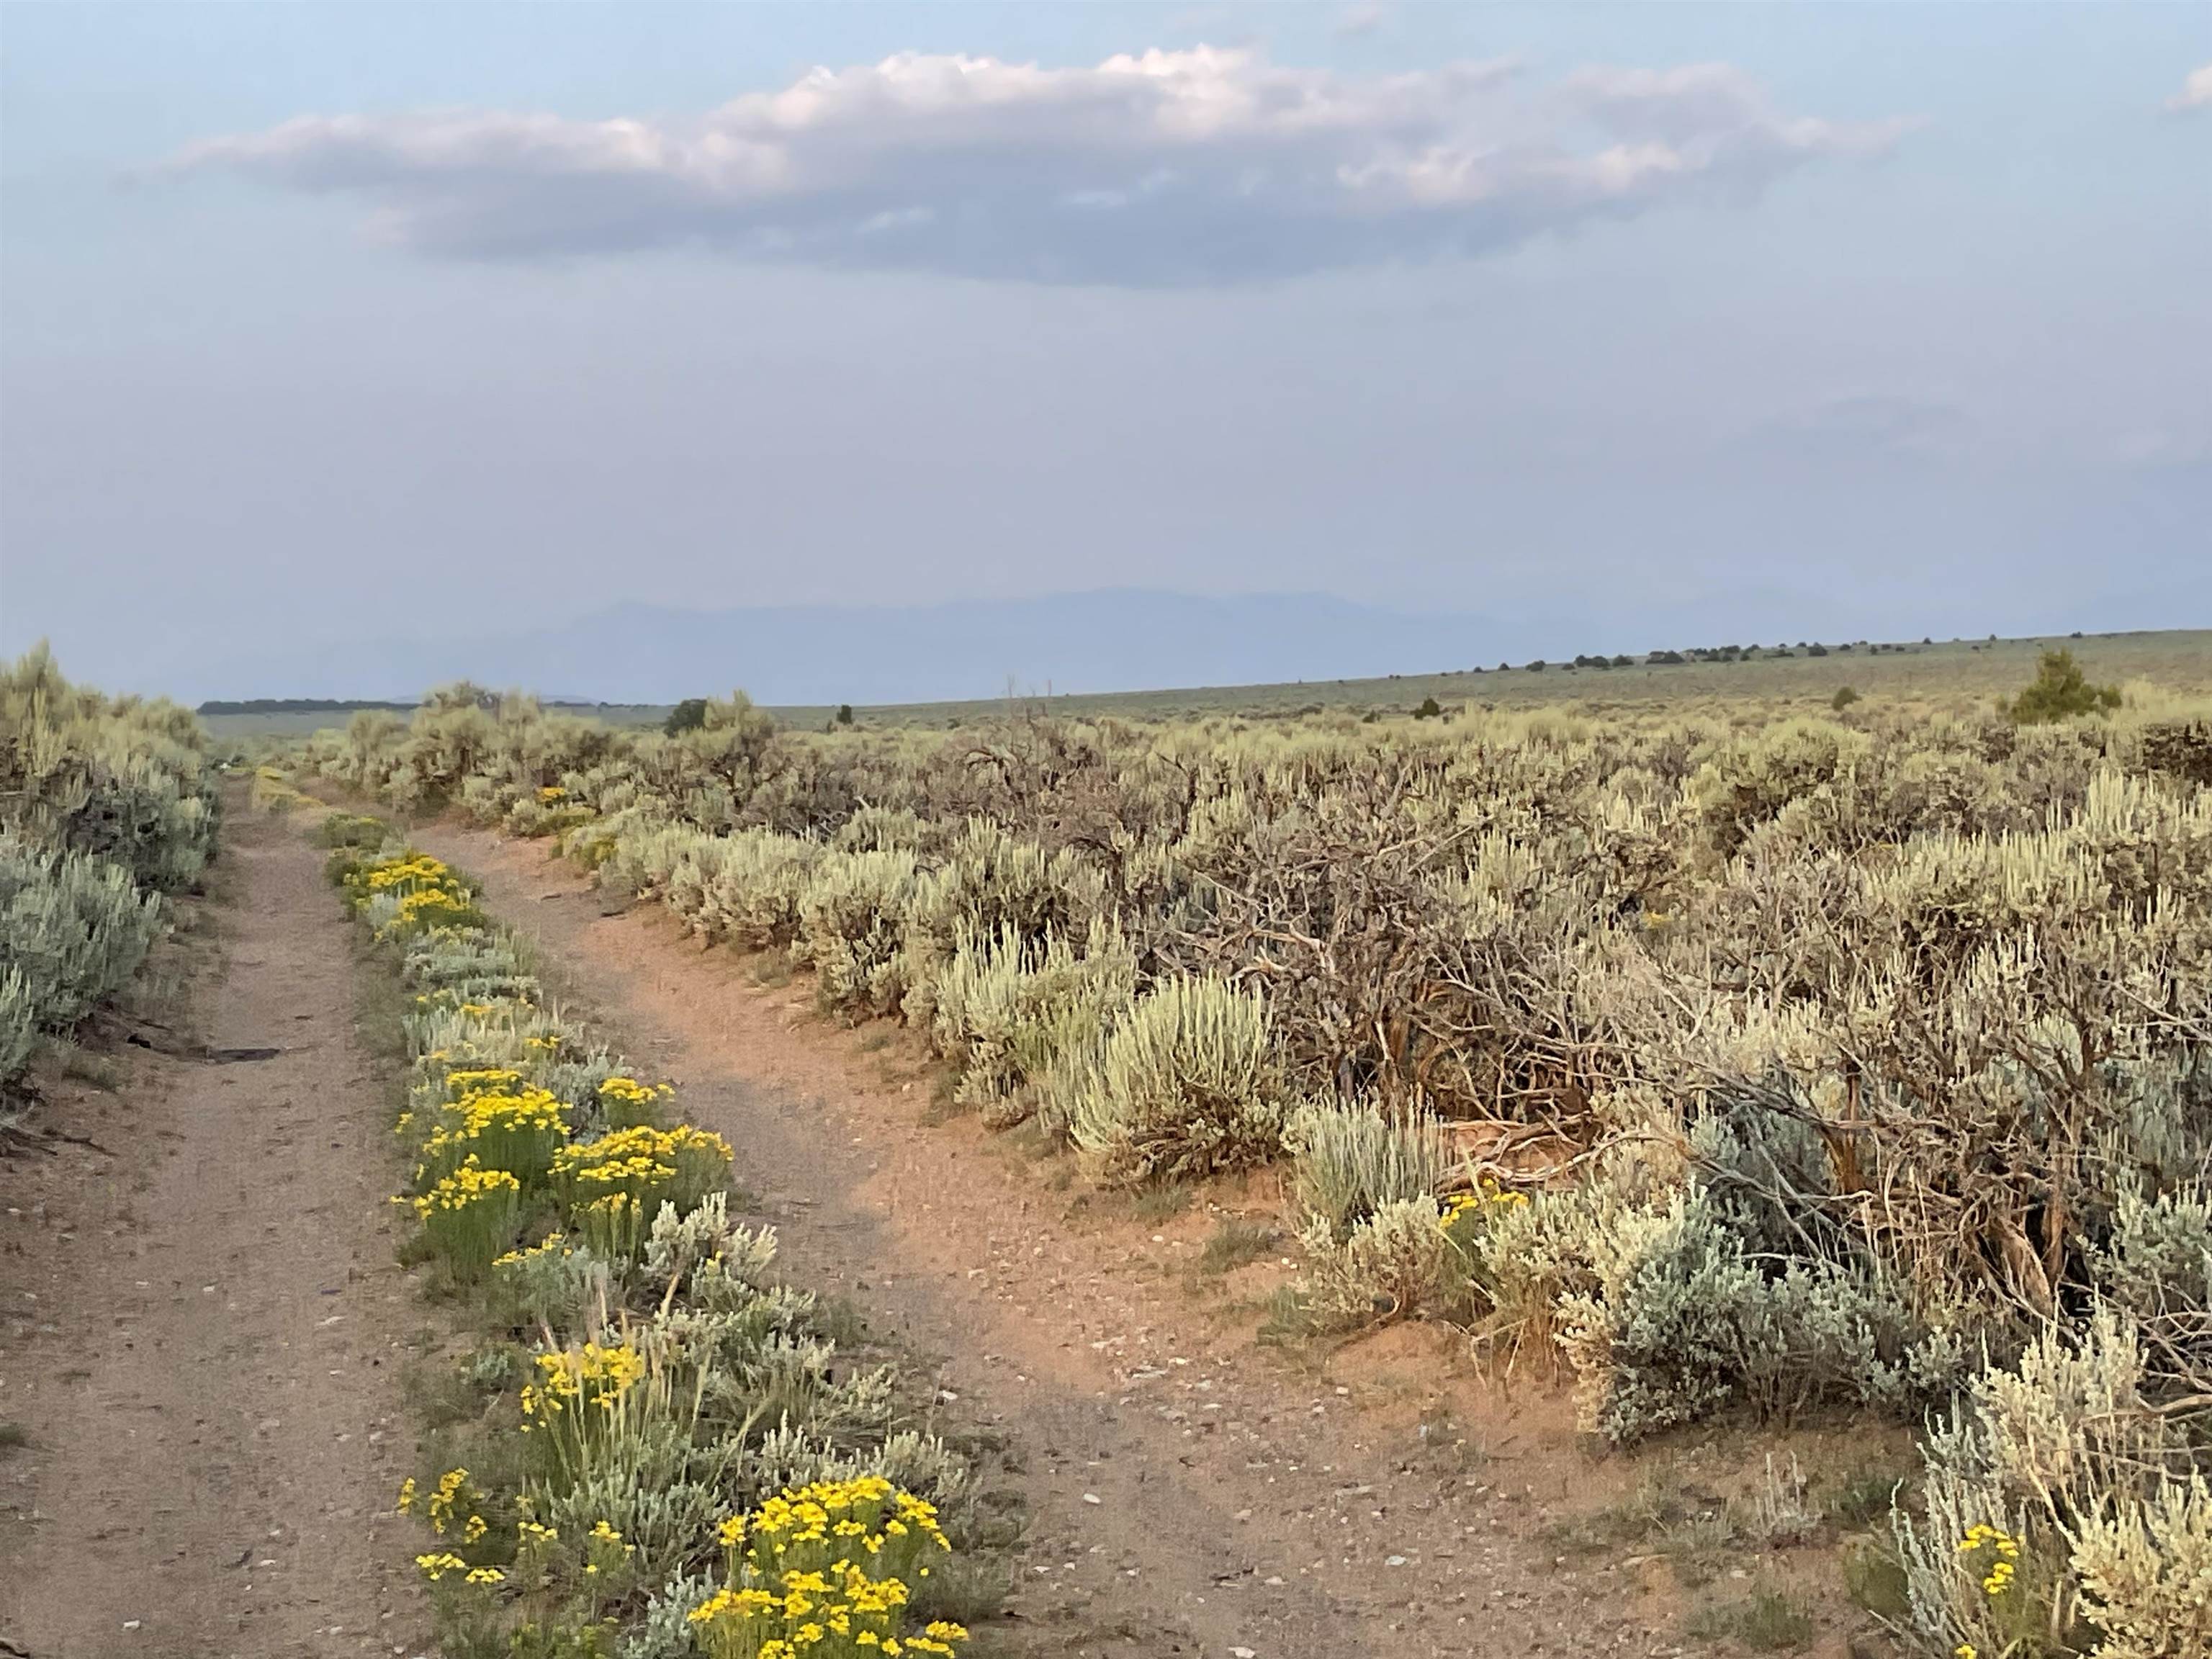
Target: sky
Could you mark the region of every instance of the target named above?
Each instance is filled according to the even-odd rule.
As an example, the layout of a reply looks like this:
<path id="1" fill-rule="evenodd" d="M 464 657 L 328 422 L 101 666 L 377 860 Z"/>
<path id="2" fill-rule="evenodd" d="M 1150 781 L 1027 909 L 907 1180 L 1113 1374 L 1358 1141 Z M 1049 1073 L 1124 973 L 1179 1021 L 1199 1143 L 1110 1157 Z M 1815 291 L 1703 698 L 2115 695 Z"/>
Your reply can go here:
<path id="1" fill-rule="evenodd" d="M 121 688 L 282 696 L 254 677 L 331 642 L 518 636 L 635 603 L 692 610 L 1007 599 L 1115 587 L 1210 594 L 1322 593 L 1422 616 L 1467 612 L 1540 655 L 1729 640 L 2212 626 L 2212 5 L 293 5 L 0 7 L 0 652 L 50 637 L 69 672 Z"/>

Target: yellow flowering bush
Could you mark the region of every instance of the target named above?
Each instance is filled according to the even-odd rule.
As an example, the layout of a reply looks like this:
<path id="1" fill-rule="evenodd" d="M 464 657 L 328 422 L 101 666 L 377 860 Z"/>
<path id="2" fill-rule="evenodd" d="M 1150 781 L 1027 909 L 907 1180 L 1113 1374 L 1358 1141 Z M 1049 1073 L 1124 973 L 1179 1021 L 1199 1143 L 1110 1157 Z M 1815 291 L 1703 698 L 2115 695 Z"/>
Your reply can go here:
<path id="1" fill-rule="evenodd" d="M 415 1179 L 418 1186 L 468 1162 L 514 1175 L 525 1188 L 535 1188 L 549 1175 L 558 1150 L 570 1137 L 561 1102 L 549 1091 L 538 1088 L 517 1088 L 514 1092 L 475 1092 L 439 1115 L 442 1121 L 424 1143 Z"/>
<path id="2" fill-rule="evenodd" d="M 613 1131 L 592 1141 L 569 1144 L 556 1152 L 551 1170 L 554 1182 L 567 1201 L 578 1208 L 620 1192 L 651 1212 L 665 1199 L 686 1210 L 722 1184 L 732 1159 L 731 1149 L 720 1135 L 687 1125 L 665 1130 L 642 1124 Z"/>
<path id="3" fill-rule="evenodd" d="M 441 1475 L 424 1504 L 424 1520 L 441 1538 L 457 1528 L 456 1516 L 472 1510 L 477 1494 L 469 1484 L 469 1471 L 465 1468 L 453 1468 Z M 397 1505 L 401 1513 L 411 1513 L 417 1500 L 416 1483 L 411 1476 L 403 1482 Z"/>
<path id="4" fill-rule="evenodd" d="M 621 1128 L 649 1122 L 660 1100 L 674 1092 L 669 1085 L 651 1085 L 620 1074 L 608 1077 L 598 1086 L 597 1094 L 610 1127 Z"/>
<path id="5" fill-rule="evenodd" d="M 481 924 L 470 884 L 441 860 L 412 849 L 386 857 L 363 857 L 358 851 L 341 848 L 334 856 L 333 869 L 352 911 L 371 920 L 379 940 L 404 940 Z"/>
<path id="6" fill-rule="evenodd" d="M 511 1067 L 462 1067 L 446 1072 L 442 1079 L 442 1094 L 447 1103 L 460 1107 L 478 1095 L 513 1092 L 523 1085 L 523 1073 Z"/>
<path id="7" fill-rule="evenodd" d="M 391 917 L 376 929 L 380 940 L 404 937 L 453 923 L 470 911 L 469 900 L 441 889 L 428 888 L 411 891 L 401 896 Z"/>
<path id="8" fill-rule="evenodd" d="M 576 1348 L 539 1353 L 535 1359 L 541 1382 L 523 1388 L 520 1404 L 526 1418 L 546 1421 L 567 1411 L 612 1410 L 620 1399 L 644 1375 L 644 1362 L 635 1348 L 626 1344 L 604 1345 L 588 1340 Z"/>
<path id="9" fill-rule="evenodd" d="M 502 1253 L 519 1224 L 522 1183 L 508 1170 L 482 1168 L 471 1156 L 411 1201 L 428 1243 L 465 1279 L 480 1274 Z"/>
<path id="10" fill-rule="evenodd" d="M 465 896 L 465 890 L 457 876 L 441 861 L 424 854 L 410 852 L 392 858 L 373 860 L 362 868 L 356 878 L 349 878 L 345 884 L 348 892 L 365 897 L 388 891 L 408 891 L 420 889 L 448 888 Z"/>
<path id="11" fill-rule="evenodd" d="M 536 1380 L 522 1386 L 520 1397 L 523 1433 L 537 1437 L 547 1467 L 566 1480 L 620 1458 L 622 1448 L 653 1419 L 667 1415 L 670 1380 L 666 1371 L 649 1365 L 647 1356 L 628 1341 L 605 1343 L 589 1340 L 535 1355 Z"/>
<path id="12" fill-rule="evenodd" d="M 918 1633 L 906 1633 L 906 1618 L 913 1587 L 951 1547 L 932 1505 L 879 1477 L 866 1476 L 784 1491 L 750 1516 L 732 1516 L 720 1529 L 728 1583 L 689 1615 L 701 1644 L 713 1659 L 847 1659 L 847 1656 L 953 1655 L 968 1632 L 951 1622 L 932 1622 Z"/>

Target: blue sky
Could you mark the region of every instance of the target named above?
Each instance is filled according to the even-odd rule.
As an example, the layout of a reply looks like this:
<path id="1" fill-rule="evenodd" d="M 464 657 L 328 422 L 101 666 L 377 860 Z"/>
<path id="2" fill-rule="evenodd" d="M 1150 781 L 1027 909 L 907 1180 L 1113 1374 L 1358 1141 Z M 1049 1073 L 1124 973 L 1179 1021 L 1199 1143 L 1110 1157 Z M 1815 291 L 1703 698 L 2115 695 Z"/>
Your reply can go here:
<path id="1" fill-rule="evenodd" d="M 114 683 L 236 690 L 268 641 L 520 631 L 635 599 L 693 608 L 1016 596 L 1113 586 L 1333 592 L 1379 605 L 1489 616 L 1540 653 L 1650 647 L 1707 617 L 1712 638 L 2212 624 L 2212 100 L 2185 90 L 2212 58 L 2212 9 L 2202 6 L 14 6 L 0 15 L 0 649 L 52 635 L 71 671 Z M 1157 74 L 1099 68 L 1155 50 Z"/>

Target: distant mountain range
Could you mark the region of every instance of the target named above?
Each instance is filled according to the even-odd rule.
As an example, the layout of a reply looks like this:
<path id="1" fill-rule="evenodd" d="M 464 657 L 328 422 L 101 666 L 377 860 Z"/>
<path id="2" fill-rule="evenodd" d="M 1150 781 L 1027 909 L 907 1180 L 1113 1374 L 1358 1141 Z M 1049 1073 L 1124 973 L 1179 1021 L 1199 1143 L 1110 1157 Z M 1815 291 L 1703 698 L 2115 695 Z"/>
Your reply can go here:
<path id="1" fill-rule="evenodd" d="M 186 665 L 179 678 L 204 683 L 200 696 L 410 699 L 430 686 L 463 678 L 495 688 L 520 687 L 598 702 L 661 703 L 741 688 L 761 703 L 869 704 L 990 698 L 1007 690 L 1095 692 L 1419 673 L 1495 664 L 1517 630 L 1463 614 L 1409 615 L 1322 595 L 1272 594 L 1212 597 L 1144 590 L 1111 590 L 1010 600 L 964 601 L 921 606 L 779 607 L 701 612 L 627 603 L 556 628 L 509 635 L 436 641 L 354 641 Z"/>

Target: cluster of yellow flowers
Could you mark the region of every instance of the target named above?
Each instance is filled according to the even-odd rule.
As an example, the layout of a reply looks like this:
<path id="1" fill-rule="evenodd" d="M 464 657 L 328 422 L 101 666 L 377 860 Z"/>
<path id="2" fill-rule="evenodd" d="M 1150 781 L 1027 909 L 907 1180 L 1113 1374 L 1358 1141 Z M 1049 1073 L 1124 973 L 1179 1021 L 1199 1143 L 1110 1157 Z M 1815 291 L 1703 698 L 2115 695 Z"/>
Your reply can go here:
<path id="1" fill-rule="evenodd" d="M 657 1139 L 659 1132 L 642 1126 L 636 1129 L 621 1131 L 573 1149 L 556 1159 L 556 1173 L 574 1183 L 580 1194 L 596 1190 L 648 1191 L 659 1183 L 674 1180 L 675 1164 L 663 1161 L 649 1151 L 627 1152 L 623 1148 L 635 1140 Z"/>
<path id="2" fill-rule="evenodd" d="M 427 1191 L 411 1200 L 418 1218 L 427 1221 L 440 1212 L 457 1212 L 479 1203 L 497 1203 L 519 1196 L 520 1183 L 515 1176 L 506 1170 L 482 1168 L 472 1156 Z"/>
<path id="3" fill-rule="evenodd" d="M 604 1098 L 639 1105 L 648 1104 L 673 1092 L 672 1086 L 667 1085 L 648 1085 L 628 1076 L 616 1075 L 608 1078 L 599 1085 L 599 1092 Z"/>
<path id="4" fill-rule="evenodd" d="M 447 1072 L 442 1082 L 447 1104 L 462 1105 L 477 1095 L 510 1092 L 523 1085 L 523 1073 L 509 1067 L 460 1068 Z M 463 1005 L 481 1009 L 483 1005 Z"/>
<path id="5" fill-rule="evenodd" d="M 1985 1524 L 1976 1524 L 1959 1542 L 1956 1548 L 1964 1554 L 1988 1549 L 1995 1555 L 1980 1583 L 1985 1595 L 1994 1599 L 2009 1589 L 2016 1575 L 2016 1563 L 2021 1548 L 2018 1539 L 2000 1528 Z"/>
<path id="6" fill-rule="evenodd" d="M 1455 1194 L 1443 1201 L 1438 1225 L 1448 1231 L 1468 1216 L 1480 1216 L 1496 1208 L 1526 1205 L 1529 1201 L 1525 1192 L 1502 1188 L 1498 1182 L 1485 1177 L 1474 1191 Z"/>
<path id="7" fill-rule="evenodd" d="M 575 1202 L 586 1204 L 620 1191 L 641 1204 L 656 1206 L 660 1198 L 696 1196 L 719 1184 L 732 1161 L 732 1151 L 721 1136 L 685 1124 L 667 1129 L 638 1125 L 612 1131 L 593 1141 L 566 1145 L 554 1154 L 552 1176 Z"/>
<path id="8" fill-rule="evenodd" d="M 459 890 L 461 884 L 448 866 L 430 855 L 417 852 L 371 863 L 358 878 L 358 890 L 370 895 L 397 889 L 452 887 Z"/>
<path id="9" fill-rule="evenodd" d="M 467 884 L 443 861 L 420 852 L 409 852 L 374 860 L 346 872 L 343 883 L 350 907 L 358 912 L 372 899 L 390 895 L 397 900 L 396 913 L 378 930 L 379 939 L 420 934 L 453 926 L 471 908 L 472 894 Z"/>
<path id="10" fill-rule="evenodd" d="M 811 1485 L 771 1498 L 753 1516 L 732 1516 L 720 1528 L 719 1538 L 727 1555 L 731 1581 L 689 1616 L 702 1641 L 715 1659 L 795 1659 L 803 1653 L 830 1659 L 857 1655 L 952 1655 L 968 1632 L 950 1622 L 932 1623 L 920 1634 L 901 1633 L 912 1579 L 929 1575 L 924 1555 L 950 1550 L 933 1506 L 878 1476 Z"/>
<path id="11" fill-rule="evenodd" d="M 421 889 L 406 894 L 399 899 L 394 915 L 379 931 L 380 939 L 422 930 L 451 922 L 455 916 L 467 911 L 469 900 L 441 889 Z"/>
<path id="12" fill-rule="evenodd" d="M 444 1536 L 461 1510 L 472 1508 L 467 1487 L 469 1471 L 465 1468 L 456 1468 L 447 1472 L 440 1479 L 426 1505 L 425 1518 L 434 1534 Z M 416 1483 L 410 1476 L 400 1486 L 397 1507 L 401 1514 L 411 1513 L 417 1496 Z M 481 1537 L 483 1524 L 480 1516 L 471 1514 L 470 1520 L 477 1528 L 476 1536 Z"/>
<path id="13" fill-rule="evenodd" d="M 504 1582 L 506 1575 L 501 1569 L 489 1566 L 471 1566 L 463 1558 L 448 1551 L 441 1551 L 416 1555 L 415 1564 L 431 1582 L 441 1581 L 448 1573 L 461 1574 L 465 1583 L 473 1585 L 495 1585 Z M 465 1541 L 474 1543 L 483 1536 L 483 1526 L 481 1517 L 471 1517 L 474 1529 L 468 1534 Z"/>
<path id="14" fill-rule="evenodd" d="M 556 1231 L 549 1234 L 539 1243 L 526 1249 L 509 1250 L 495 1260 L 494 1267 L 508 1267 L 525 1264 L 538 1258 L 551 1255 L 556 1251 L 564 1256 L 573 1255 L 573 1249 L 567 1246 L 565 1233 Z"/>
<path id="15" fill-rule="evenodd" d="M 540 1421 L 549 1419 L 574 1407 L 594 1405 L 611 1413 L 622 1396 L 644 1376 L 645 1361 L 636 1350 L 626 1344 L 605 1346 L 588 1340 L 579 1348 L 538 1353 L 535 1359 L 542 1379 L 522 1389 L 520 1404 L 526 1418 Z"/>
<path id="16" fill-rule="evenodd" d="M 769 1499 L 753 1517 L 734 1516 L 722 1525 L 721 1541 L 726 1548 L 734 1548 L 747 1541 L 765 1545 L 779 1557 L 796 1547 L 864 1536 L 880 1520 L 884 1537 L 900 1540 L 915 1534 L 948 1552 L 951 1547 L 939 1528 L 935 1507 L 878 1476 L 862 1476 L 842 1481 L 815 1483 Z"/>
<path id="17" fill-rule="evenodd" d="M 674 1092 L 668 1084 L 649 1085 L 626 1075 L 611 1076 L 599 1085 L 598 1097 L 610 1124 L 618 1127 L 648 1121 L 659 1102 Z"/>
<path id="18" fill-rule="evenodd" d="M 510 1170 L 482 1167 L 473 1154 L 410 1202 L 428 1243 L 464 1276 L 472 1277 L 485 1270 L 513 1236 L 520 1209 L 521 1183 Z"/>
<path id="19" fill-rule="evenodd" d="M 508 1171 L 527 1184 L 548 1172 L 557 1148 L 570 1137 L 562 1103 L 544 1089 L 517 1086 L 514 1092 L 483 1091 L 465 1095 L 459 1103 L 441 1109 L 441 1123 L 423 1144 L 416 1176 L 418 1183 L 437 1170 L 468 1158 Z"/>
<path id="20" fill-rule="evenodd" d="M 898 1636 L 896 1626 L 908 1599 L 906 1587 L 896 1579 L 873 1580 L 861 1569 L 847 1564 L 841 1573 L 789 1571 L 781 1576 L 781 1593 L 757 1588 L 722 1589 L 688 1615 L 718 1659 L 737 1654 L 750 1659 L 793 1659 L 810 1651 L 824 1656 L 872 1652 L 893 1658 L 902 1654 L 953 1656 L 969 1632 L 951 1621 L 933 1621 L 921 1635 Z"/>

